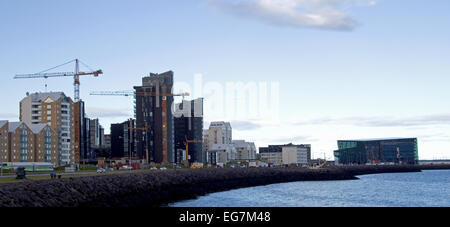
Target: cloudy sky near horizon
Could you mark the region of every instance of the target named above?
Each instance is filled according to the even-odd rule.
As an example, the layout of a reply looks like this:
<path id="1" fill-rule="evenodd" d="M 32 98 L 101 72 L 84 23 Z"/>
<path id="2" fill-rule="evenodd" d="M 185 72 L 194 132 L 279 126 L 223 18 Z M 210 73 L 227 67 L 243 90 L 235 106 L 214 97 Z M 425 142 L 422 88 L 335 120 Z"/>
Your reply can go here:
<path id="1" fill-rule="evenodd" d="M 195 87 L 195 74 L 202 74 L 203 84 L 213 83 L 224 89 L 229 82 L 278 83 L 279 89 L 278 118 L 241 114 L 230 118 L 205 109 L 205 125 L 212 121 L 228 120 L 232 122 L 234 139 L 253 141 L 259 146 L 292 142 L 312 144 L 314 156 L 332 158 L 332 151 L 337 148 L 336 139 L 349 139 L 393 137 L 419 137 L 419 158 L 450 158 L 450 91 L 450 43 L 449 14 L 450 4 L 448 0 L 182 0 L 76 0 L 61 1 L 55 0 L 0 1 L 0 61 L 1 91 L 4 98 L 1 102 L 0 119 L 18 120 L 18 104 L 27 92 L 44 91 L 47 82 L 49 91 L 62 91 L 73 97 L 73 81 L 69 78 L 54 78 L 45 80 L 12 80 L 14 74 L 39 72 L 78 57 L 94 69 L 101 68 L 105 74 L 97 78 L 82 77 L 81 82 L 81 97 L 86 103 L 89 116 L 100 120 L 107 130 L 111 123 L 121 122 L 133 116 L 133 103 L 130 97 L 101 97 L 88 95 L 92 91 L 129 90 L 141 83 L 141 78 L 151 72 L 157 73 L 174 70 L 176 81 Z M 208 106 L 215 99 L 206 92 L 203 96 Z M 224 91 L 223 104 L 234 100 Z M 68 66 L 60 71 L 73 71 L 73 66 Z M 199 97 L 195 91 L 192 98 Z M 224 105 L 224 111 L 231 110 Z"/>

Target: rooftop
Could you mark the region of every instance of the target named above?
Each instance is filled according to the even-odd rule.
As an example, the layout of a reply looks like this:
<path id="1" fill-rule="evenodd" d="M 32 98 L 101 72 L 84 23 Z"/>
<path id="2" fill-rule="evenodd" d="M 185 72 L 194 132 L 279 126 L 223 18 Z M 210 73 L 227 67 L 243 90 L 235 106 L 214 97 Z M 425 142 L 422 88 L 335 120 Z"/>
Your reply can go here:
<path id="1" fill-rule="evenodd" d="M 67 96 L 63 93 L 65 92 L 45 92 L 43 93 L 39 92 L 40 93 L 36 92 L 37 93 L 32 93 L 27 95 L 27 97 L 31 97 L 33 103 L 34 102 L 41 102 L 50 97 L 51 99 L 56 101 L 57 100 L 61 98 L 66 98 Z"/>
<path id="2" fill-rule="evenodd" d="M 14 132 L 22 123 L 23 122 L 9 122 L 9 132 Z"/>
<path id="3" fill-rule="evenodd" d="M 363 139 L 347 140 L 338 140 L 341 141 L 347 141 L 364 142 L 377 141 L 394 140 L 402 140 L 413 139 L 417 139 L 415 138 L 406 138 L 394 137 L 392 138 L 373 138 Z"/>
<path id="4" fill-rule="evenodd" d="M 4 125 L 8 123 L 8 121 L 6 121 L 2 120 L 1 122 L 0 120 L 0 128 L 4 126 Z"/>
<path id="5" fill-rule="evenodd" d="M 38 134 L 39 133 L 46 127 L 47 127 L 47 124 L 27 124 L 27 125 L 34 134 Z"/>

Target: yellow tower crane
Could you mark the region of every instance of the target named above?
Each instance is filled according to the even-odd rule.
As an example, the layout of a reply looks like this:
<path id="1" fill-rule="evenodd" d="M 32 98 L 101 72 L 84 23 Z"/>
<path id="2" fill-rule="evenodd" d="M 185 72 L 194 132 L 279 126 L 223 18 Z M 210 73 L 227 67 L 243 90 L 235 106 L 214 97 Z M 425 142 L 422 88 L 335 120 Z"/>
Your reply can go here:
<path id="1" fill-rule="evenodd" d="M 189 156 L 189 144 L 192 143 L 200 143 L 203 141 L 201 140 L 189 140 L 188 141 L 187 136 L 185 136 L 185 141 L 184 143 L 186 147 L 185 151 L 186 153 L 185 166 L 189 168 L 190 167 L 189 164 L 190 166 L 189 159 L 190 159 Z"/>
<path id="2" fill-rule="evenodd" d="M 46 79 L 50 77 L 65 77 L 69 76 L 74 78 L 74 101 L 76 102 L 80 101 L 80 82 L 79 77 L 81 76 L 88 75 L 92 75 L 96 77 L 101 74 L 103 74 L 102 70 L 98 70 L 96 71 L 89 69 L 92 71 L 88 72 L 80 72 L 79 69 L 79 63 L 81 63 L 88 68 L 90 68 L 89 67 L 78 59 L 76 59 L 65 63 L 41 72 L 40 73 L 30 74 L 20 74 L 15 76 L 14 79 L 23 79 L 40 78 L 44 78 Z M 75 71 L 73 72 L 64 72 L 48 73 L 48 71 L 55 69 L 68 64 L 72 63 L 75 62 Z"/>

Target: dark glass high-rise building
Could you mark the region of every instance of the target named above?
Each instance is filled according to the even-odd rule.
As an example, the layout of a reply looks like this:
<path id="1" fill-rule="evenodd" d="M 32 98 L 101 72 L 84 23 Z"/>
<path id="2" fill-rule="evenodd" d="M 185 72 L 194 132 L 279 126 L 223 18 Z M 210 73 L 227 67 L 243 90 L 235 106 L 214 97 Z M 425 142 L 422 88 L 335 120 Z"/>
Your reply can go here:
<path id="1" fill-rule="evenodd" d="M 169 71 L 161 74 L 157 74 L 151 73 L 149 77 L 142 77 L 142 86 L 135 86 L 136 98 L 136 133 L 138 142 L 137 147 L 138 157 L 144 160 L 147 159 L 147 150 L 149 162 L 163 163 L 174 162 L 174 133 L 172 107 L 174 98 L 166 94 L 171 94 L 173 86 L 173 72 Z"/>
<path id="2" fill-rule="evenodd" d="M 135 127 L 135 119 L 130 119 L 122 123 L 116 124 L 111 124 L 111 156 L 114 158 L 133 157 L 137 157 L 137 150 L 136 143 L 137 145 L 136 136 L 136 130 L 131 129 Z"/>
<path id="3" fill-rule="evenodd" d="M 86 116 L 83 120 L 84 124 L 83 129 L 83 135 L 82 135 L 84 143 L 83 142 L 82 153 L 82 159 L 81 157 L 82 162 L 88 162 L 94 159 L 94 152 L 92 148 L 91 149 L 90 134 L 90 119 L 87 117 Z"/>
<path id="4" fill-rule="evenodd" d="M 202 150 L 203 146 L 203 98 L 201 98 L 190 101 L 183 100 L 183 102 L 175 105 L 174 121 L 175 139 L 175 161 L 180 164 L 186 157 L 185 153 L 186 149 L 185 140 L 196 141 L 199 142 L 188 143 L 188 150 L 190 158 L 189 160 L 192 164 L 192 162 L 203 162 L 203 154 Z"/>
<path id="5" fill-rule="evenodd" d="M 335 160 L 340 164 L 364 164 L 369 163 L 376 164 L 380 163 L 413 164 L 418 164 L 418 149 L 417 138 L 393 138 L 391 139 L 375 139 L 353 140 L 338 140 L 338 146 L 339 150 L 334 151 Z"/>

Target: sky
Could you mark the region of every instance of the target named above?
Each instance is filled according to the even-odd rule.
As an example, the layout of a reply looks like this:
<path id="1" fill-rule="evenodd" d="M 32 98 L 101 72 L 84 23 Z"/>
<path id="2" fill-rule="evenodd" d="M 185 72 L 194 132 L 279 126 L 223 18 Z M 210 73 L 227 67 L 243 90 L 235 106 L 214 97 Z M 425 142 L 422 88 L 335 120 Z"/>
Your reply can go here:
<path id="1" fill-rule="evenodd" d="M 314 158 L 323 157 L 333 160 L 333 150 L 337 150 L 337 140 L 350 139 L 395 137 L 417 137 L 419 141 L 419 155 L 420 159 L 450 158 L 450 94 L 448 90 L 450 82 L 450 17 L 448 0 L 198 0 L 65 0 L 2 0 L 0 4 L 0 87 L 2 93 L 0 119 L 18 121 L 19 101 L 29 92 L 48 91 L 62 91 L 73 98 L 73 79 L 67 78 L 13 80 L 15 74 L 36 73 L 76 58 L 80 59 L 92 69 L 102 69 L 104 74 L 98 77 L 81 77 L 81 98 L 85 101 L 89 118 L 99 118 L 107 133 L 111 123 L 120 123 L 133 116 L 133 100 L 129 97 L 91 96 L 90 92 L 103 91 L 130 90 L 141 83 L 141 78 L 151 73 L 160 73 L 172 70 L 178 91 L 191 91 L 191 98 L 205 97 L 204 128 L 212 121 L 230 121 L 233 128 L 233 139 L 243 139 L 255 142 L 257 147 L 284 143 L 311 144 Z M 230 91 L 239 84 L 251 90 L 247 93 L 235 94 Z M 74 71 L 73 64 L 53 71 Z"/>

